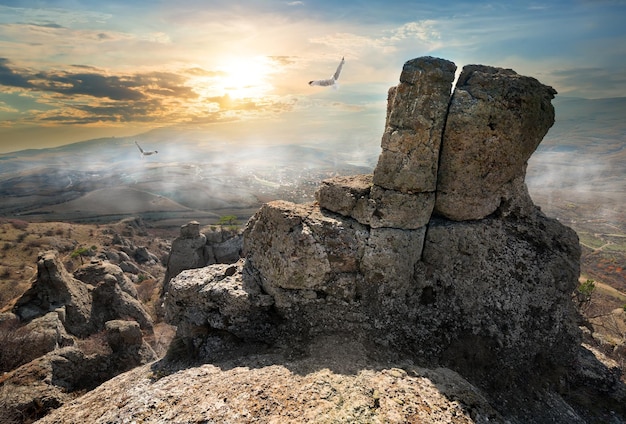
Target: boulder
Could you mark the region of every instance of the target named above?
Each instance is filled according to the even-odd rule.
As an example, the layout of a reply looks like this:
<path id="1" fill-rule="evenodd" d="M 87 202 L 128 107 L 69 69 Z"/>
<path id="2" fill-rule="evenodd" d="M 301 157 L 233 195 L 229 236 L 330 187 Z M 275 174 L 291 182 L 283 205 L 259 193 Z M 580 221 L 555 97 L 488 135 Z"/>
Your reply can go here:
<path id="1" fill-rule="evenodd" d="M 75 340 L 72 336 L 68 334 L 64 326 L 65 314 L 65 309 L 62 307 L 43 316 L 34 319 L 24 326 L 22 332 L 37 335 L 40 339 L 36 346 L 31 347 L 45 350 L 39 354 L 45 353 L 67 346 L 71 346 L 75 344 Z"/>
<path id="2" fill-rule="evenodd" d="M 347 217 L 351 217 L 366 225 L 372 213 L 363 213 L 359 212 L 367 207 L 373 182 L 373 178 L 372 174 L 363 174 L 365 175 L 345 176 L 340 176 L 322 181 L 315 193 L 315 197 L 320 207 Z"/>
<path id="3" fill-rule="evenodd" d="M 94 260 L 80 267 L 73 273 L 74 277 L 83 282 L 95 287 L 101 282 L 109 278 L 113 278 L 115 283 L 119 285 L 121 289 L 133 297 L 137 299 L 137 292 L 135 287 L 128 277 L 124 273 L 124 271 L 121 267 L 107 261 Z"/>
<path id="4" fill-rule="evenodd" d="M 144 331 L 152 332 L 153 328 L 153 323 L 152 319 L 140 301 L 123 290 L 114 278 L 106 278 L 97 285 L 92 292 L 92 320 L 91 324 L 95 331 L 102 331 L 105 327 L 105 322 L 121 318 L 135 320 Z"/>
<path id="5" fill-rule="evenodd" d="M 354 295 L 356 282 L 353 277 L 359 270 L 358 258 L 363 254 L 368 229 L 359 223 L 324 210 L 313 204 L 296 204 L 284 201 L 274 201 L 263 206 L 250 220 L 244 234 L 244 254 L 262 276 L 263 289 L 276 298 L 277 305 L 292 304 L 292 295 L 313 298 L 339 295 L 341 300 L 350 301 Z M 352 281 L 352 287 L 345 287 L 347 281 Z"/>

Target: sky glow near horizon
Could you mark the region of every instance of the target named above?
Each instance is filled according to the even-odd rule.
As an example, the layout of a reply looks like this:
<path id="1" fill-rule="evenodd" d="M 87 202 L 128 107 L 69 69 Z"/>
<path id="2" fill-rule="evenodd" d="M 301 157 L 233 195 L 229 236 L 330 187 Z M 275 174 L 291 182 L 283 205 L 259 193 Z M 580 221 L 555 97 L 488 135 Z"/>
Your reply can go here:
<path id="1" fill-rule="evenodd" d="M 49 147 L 98 137 L 135 135 L 158 127 L 205 129 L 214 138 L 239 140 L 226 123 L 260 143 L 338 141 L 347 136 L 380 139 L 383 130 L 387 89 L 396 84 L 404 61 L 426 55 L 452 60 L 459 67 L 476 63 L 510 68 L 554 87 L 563 96 L 591 98 L 626 97 L 626 1 L 550 1 L 493 3 L 489 2 L 390 1 L 218 1 L 182 0 L 177 2 L 157 1 L 19 1 L 0 1 L 0 153 L 32 148 Z M 308 86 L 308 80 L 330 77 L 343 55 L 346 60 L 337 90 Z"/>

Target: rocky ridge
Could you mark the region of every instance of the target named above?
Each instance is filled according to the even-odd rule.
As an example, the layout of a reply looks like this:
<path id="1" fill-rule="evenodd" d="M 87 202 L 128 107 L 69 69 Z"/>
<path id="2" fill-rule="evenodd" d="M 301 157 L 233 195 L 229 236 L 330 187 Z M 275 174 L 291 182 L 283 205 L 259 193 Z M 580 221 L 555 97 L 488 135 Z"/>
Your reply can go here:
<path id="1" fill-rule="evenodd" d="M 529 197 L 524 181 L 526 162 L 554 121 L 553 88 L 505 69 L 476 65 L 465 66 L 450 98 L 456 65 L 443 59 L 424 57 L 406 62 L 398 86 L 390 88 L 381 157 L 373 174 L 329 179 L 318 188 L 316 203 L 300 204 L 278 201 L 265 204 L 248 223 L 243 235 L 243 258 L 234 264 L 220 264 L 181 272 L 169 282 L 165 300 L 166 318 L 177 327 L 177 337 L 166 360 L 111 380 L 76 403 L 60 409 L 41 421 L 50 423 L 87 417 L 93 422 L 139 419 L 148 422 L 182 421 L 265 422 L 288 419 L 299 422 L 624 422 L 626 390 L 614 370 L 581 344 L 580 321 L 571 297 L 578 281 L 580 250 L 575 232 L 542 214 Z M 194 402 L 182 401 L 191 394 L 182 382 L 195 386 Z M 213 363 L 192 368 L 189 361 Z M 99 399 L 118 399 L 116 407 Z M 140 389 L 143 395 L 127 399 Z"/>

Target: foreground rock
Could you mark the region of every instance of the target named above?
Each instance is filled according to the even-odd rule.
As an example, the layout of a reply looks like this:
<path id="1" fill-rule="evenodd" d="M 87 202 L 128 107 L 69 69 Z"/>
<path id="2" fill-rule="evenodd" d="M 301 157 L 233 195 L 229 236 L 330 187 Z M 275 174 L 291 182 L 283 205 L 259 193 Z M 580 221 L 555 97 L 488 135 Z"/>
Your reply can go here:
<path id="1" fill-rule="evenodd" d="M 253 422 L 326 423 L 330 422 L 371 423 L 440 423 L 445 422 L 468 423 L 501 422 L 501 416 L 478 390 L 455 372 L 442 368 L 433 370 L 412 366 L 395 367 L 368 362 L 362 355 L 362 345 L 326 339 L 313 349 L 321 350 L 306 359 L 287 359 L 273 354 L 248 356 L 245 362 L 223 362 L 184 369 L 143 366 L 118 377 L 87 394 L 78 401 L 54 412 L 39 422 L 43 424 L 74 422 L 86 422 L 97 424 L 140 421 L 144 423 L 196 422 L 246 423 Z"/>

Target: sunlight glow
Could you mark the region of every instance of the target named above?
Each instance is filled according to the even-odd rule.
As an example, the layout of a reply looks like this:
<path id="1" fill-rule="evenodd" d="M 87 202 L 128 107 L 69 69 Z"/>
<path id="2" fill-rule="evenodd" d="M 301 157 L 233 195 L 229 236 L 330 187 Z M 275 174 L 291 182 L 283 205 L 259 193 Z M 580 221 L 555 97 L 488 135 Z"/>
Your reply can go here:
<path id="1" fill-rule="evenodd" d="M 229 99 L 239 100 L 244 99 L 257 100 L 262 98 L 271 92 L 274 87 L 269 80 L 273 70 L 269 61 L 264 57 L 243 58 L 239 57 L 233 57 L 225 60 L 222 64 L 218 66 L 219 73 L 209 79 L 205 78 L 205 88 L 196 86 L 196 90 L 205 95 L 222 96 L 228 95 Z"/>

